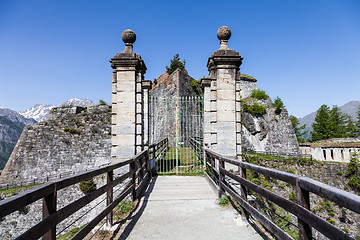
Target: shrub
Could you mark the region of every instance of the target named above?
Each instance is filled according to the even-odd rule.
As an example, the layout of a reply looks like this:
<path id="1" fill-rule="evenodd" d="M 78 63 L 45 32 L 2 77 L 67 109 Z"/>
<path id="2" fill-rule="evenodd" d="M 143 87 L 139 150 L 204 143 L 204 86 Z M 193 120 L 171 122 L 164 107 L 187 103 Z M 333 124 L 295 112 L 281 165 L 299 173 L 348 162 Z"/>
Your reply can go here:
<path id="1" fill-rule="evenodd" d="M 251 182 L 256 183 L 254 184 L 260 185 L 261 184 L 261 180 L 260 182 L 259 178 L 255 178 L 251 179 Z"/>
<path id="2" fill-rule="evenodd" d="M 63 129 L 65 132 L 69 132 L 71 134 L 76 134 L 80 135 L 82 133 L 80 132 L 82 131 L 71 128 L 67 128 L 67 127 Z"/>
<path id="3" fill-rule="evenodd" d="M 80 190 L 84 193 L 88 193 L 93 191 L 96 190 L 96 183 L 92 180 L 94 179 L 90 179 L 85 181 L 80 182 L 80 186 L 79 184 Z"/>
<path id="4" fill-rule="evenodd" d="M 275 114 L 279 115 L 281 112 L 283 107 L 284 109 L 285 107 L 282 101 L 279 97 L 276 97 L 274 100 L 273 106 L 276 107 L 275 112 Z"/>
<path id="5" fill-rule="evenodd" d="M 226 206 L 230 204 L 230 201 L 229 197 L 224 195 L 225 196 L 222 196 L 219 200 L 219 205 L 222 206 Z"/>
<path id="6" fill-rule="evenodd" d="M 245 103 L 242 104 L 242 109 L 245 113 L 246 112 L 250 113 L 256 116 L 261 116 L 265 114 L 266 112 L 267 107 L 259 104 L 256 101 L 253 105 L 249 105 Z"/>
<path id="7" fill-rule="evenodd" d="M 264 90 L 256 89 L 254 89 L 251 94 L 251 97 L 257 99 L 261 100 L 261 99 L 265 100 L 269 98 L 269 97 Z"/>
<path id="8" fill-rule="evenodd" d="M 292 191 L 289 196 L 289 200 L 290 200 L 294 202 L 296 202 L 296 195 L 294 191 Z"/>

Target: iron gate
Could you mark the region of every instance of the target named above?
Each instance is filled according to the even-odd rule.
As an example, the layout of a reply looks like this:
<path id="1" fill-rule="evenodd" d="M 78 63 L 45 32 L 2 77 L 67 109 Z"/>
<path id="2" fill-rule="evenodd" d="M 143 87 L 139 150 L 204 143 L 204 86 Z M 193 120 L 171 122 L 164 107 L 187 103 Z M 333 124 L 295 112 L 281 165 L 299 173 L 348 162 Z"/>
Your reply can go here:
<path id="1" fill-rule="evenodd" d="M 198 96 L 182 97 L 158 97 L 150 96 L 150 142 L 154 142 L 166 138 L 168 139 L 168 146 L 156 160 L 155 169 L 159 174 L 199 173 L 203 171 L 203 155 L 202 151 L 203 139 L 203 98 Z"/>

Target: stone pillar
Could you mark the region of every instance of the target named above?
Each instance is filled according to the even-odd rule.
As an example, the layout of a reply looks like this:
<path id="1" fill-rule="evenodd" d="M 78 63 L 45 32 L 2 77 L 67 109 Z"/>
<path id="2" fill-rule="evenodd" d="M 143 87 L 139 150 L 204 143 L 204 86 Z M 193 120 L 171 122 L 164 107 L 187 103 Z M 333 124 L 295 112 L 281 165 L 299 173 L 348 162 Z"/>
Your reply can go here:
<path id="1" fill-rule="evenodd" d="M 152 86 L 152 84 L 150 80 L 144 80 L 143 82 L 142 80 L 143 99 L 144 100 L 143 109 L 143 146 L 147 147 L 149 144 L 150 139 L 149 138 L 150 125 L 149 120 L 150 115 L 149 114 L 149 92 Z"/>
<path id="2" fill-rule="evenodd" d="M 241 132 L 240 93 L 240 73 L 239 69 L 242 62 L 242 58 L 238 52 L 230 49 L 227 45 L 228 40 L 231 36 L 231 32 L 229 28 L 224 26 L 218 29 L 217 36 L 220 41 L 220 48 L 215 53 L 214 51 L 208 61 L 207 65 L 210 77 L 203 79 L 204 93 L 204 138 L 205 144 L 212 150 L 220 154 L 231 157 L 240 157 L 241 153 Z"/>
<path id="3" fill-rule="evenodd" d="M 143 143 L 143 103 L 142 86 L 143 76 L 146 71 L 146 66 L 140 56 L 135 54 L 133 50 L 133 44 L 137 38 L 133 31 L 128 29 L 122 33 L 122 39 L 125 44 L 125 48 L 123 52 L 116 54 L 110 61 L 112 69 L 113 67 L 112 88 L 112 140 L 111 157 L 113 163 L 128 159 L 138 153 L 144 148 Z"/>

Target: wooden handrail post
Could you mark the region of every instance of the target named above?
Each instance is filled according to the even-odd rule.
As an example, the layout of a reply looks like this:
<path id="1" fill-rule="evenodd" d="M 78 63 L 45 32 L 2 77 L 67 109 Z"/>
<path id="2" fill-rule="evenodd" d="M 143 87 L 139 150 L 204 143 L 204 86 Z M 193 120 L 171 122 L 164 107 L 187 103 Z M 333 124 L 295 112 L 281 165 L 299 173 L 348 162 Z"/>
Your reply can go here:
<path id="1" fill-rule="evenodd" d="M 51 214 L 56 212 L 57 193 L 56 189 L 55 187 L 53 193 L 43 198 L 43 219 L 44 219 L 51 215 Z M 56 225 L 55 225 L 51 227 L 51 228 L 47 233 L 43 235 L 42 239 L 45 240 L 56 240 Z"/>
<path id="2" fill-rule="evenodd" d="M 107 191 L 107 206 L 111 205 L 111 204 L 113 201 L 113 187 Z M 107 220 L 106 218 L 107 226 L 112 226 L 113 222 L 113 211 L 110 211 L 107 215 Z M 109 183 L 113 181 L 113 170 L 107 172 L 107 183 Z"/>
<path id="3" fill-rule="evenodd" d="M 308 210 L 310 210 L 310 202 L 309 191 L 306 190 L 300 187 L 299 188 L 298 178 L 296 181 L 296 200 L 299 205 L 307 209 Z M 311 240 L 312 238 L 312 231 L 311 226 L 306 223 L 300 219 L 298 218 L 299 238 L 301 240 Z"/>
<path id="4" fill-rule="evenodd" d="M 224 194 L 224 190 L 221 186 L 221 183 L 224 183 L 225 185 L 225 179 L 224 179 L 225 177 L 223 173 L 221 172 L 220 168 L 225 168 L 225 164 L 223 160 L 219 159 L 218 171 L 219 173 L 219 185 L 218 198 L 222 198 L 220 197 Z"/>
<path id="5" fill-rule="evenodd" d="M 242 183 L 241 185 L 241 198 L 245 201 L 247 202 L 247 189 Z M 242 219 L 247 220 L 249 218 L 249 214 L 248 213 L 245 209 L 246 208 L 242 208 Z M 241 177 L 244 179 L 246 179 L 246 168 L 241 168 Z"/>
<path id="6" fill-rule="evenodd" d="M 150 177 L 151 178 L 152 178 L 152 174 L 151 170 L 150 161 L 149 148 L 146 153 L 146 159 L 145 157 L 146 161 L 146 171 L 149 173 Z"/>
<path id="7" fill-rule="evenodd" d="M 216 178 L 214 169 L 215 167 L 215 161 L 213 156 L 210 156 L 210 161 L 211 167 L 210 171 L 211 169 L 211 177 L 213 180 L 215 184 L 216 182 Z"/>
<path id="8" fill-rule="evenodd" d="M 130 164 L 130 171 L 133 171 L 131 182 L 133 188 L 132 191 L 132 200 L 135 201 L 136 199 L 136 172 L 137 168 L 136 170 L 135 158 Z"/>

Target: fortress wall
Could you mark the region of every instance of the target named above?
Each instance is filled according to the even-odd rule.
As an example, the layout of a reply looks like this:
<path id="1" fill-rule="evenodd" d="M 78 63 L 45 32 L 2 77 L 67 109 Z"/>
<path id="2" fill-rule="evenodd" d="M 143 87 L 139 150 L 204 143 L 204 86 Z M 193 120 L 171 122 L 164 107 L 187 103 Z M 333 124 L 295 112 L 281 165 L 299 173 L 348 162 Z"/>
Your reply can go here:
<path id="1" fill-rule="evenodd" d="M 0 184 L 18 182 L 16 183 L 32 181 L 35 179 L 46 179 L 46 177 L 65 175 L 72 172 L 81 172 L 88 169 L 92 169 L 110 162 L 110 148 L 111 128 L 110 119 L 111 115 L 109 106 L 105 105 L 89 109 L 90 113 L 84 111 L 78 114 L 70 113 L 59 118 L 50 117 L 50 120 L 26 126 L 21 135 L 0 177 Z"/>

